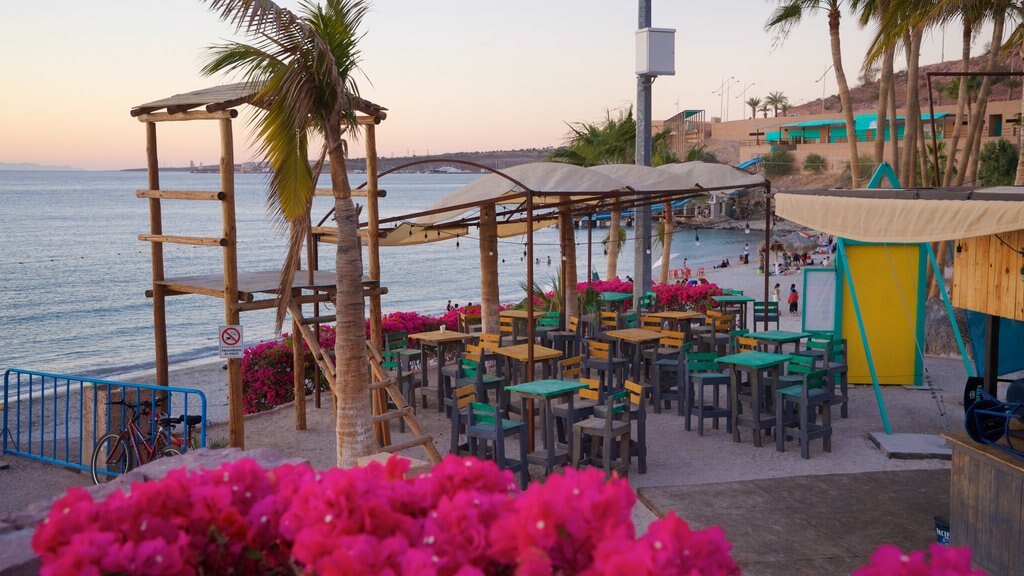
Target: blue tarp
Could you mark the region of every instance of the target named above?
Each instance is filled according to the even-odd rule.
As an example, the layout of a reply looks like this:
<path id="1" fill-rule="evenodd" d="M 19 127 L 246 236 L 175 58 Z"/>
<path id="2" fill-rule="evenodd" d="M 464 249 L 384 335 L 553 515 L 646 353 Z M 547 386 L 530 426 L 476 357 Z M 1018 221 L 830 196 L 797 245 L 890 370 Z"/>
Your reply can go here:
<path id="1" fill-rule="evenodd" d="M 1024 369 L 1024 356 L 1021 352 L 1024 348 L 1024 322 L 1000 317 L 998 362 L 997 377 Z M 970 334 L 975 365 L 978 376 L 984 376 L 985 327 L 987 315 L 982 313 L 966 310 L 968 329 Z"/>

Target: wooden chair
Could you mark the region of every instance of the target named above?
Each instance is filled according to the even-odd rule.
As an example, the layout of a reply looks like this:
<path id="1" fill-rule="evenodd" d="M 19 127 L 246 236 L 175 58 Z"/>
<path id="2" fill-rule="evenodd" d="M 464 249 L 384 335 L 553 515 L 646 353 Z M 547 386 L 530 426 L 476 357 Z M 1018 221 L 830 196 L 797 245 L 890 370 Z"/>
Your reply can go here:
<path id="1" fill-rule="evenodd" d="M 538 319 L 538 323 L 535 329 L 535 334 L 539 342 L 543 342 L 545 340 L 548 333 L 559 330 L 561 326 L 562 318 L 560 313 L 555 311 L 548 311 L 545 315 Z"/>
<path id="2" fill-rule="evenodd" d="M 493 351 L 501 347 L 501 336 L 497 334 L 480 332 L 478 335 L 478 345 L 483 349 L 482 358 L 485 364 L 493 367 L 492 372 L 499 376 L 504 376 L 504 359 Z"/>
<path id="3" fill-rule="evenodd" d="M 760 324 L 762 329 L 766 320 L 768 323 L 775 322 L 777 331 L 780 328 L 779 302 L 771 301 L 765 302 L 756 300 L 753 304 L 753 321 L 755 325 L 755 329 Z"/>
<path id="4" fill-rule="evenodd" d="M 640 327 L 647 330 L 656 331 L 660 332 L 663 328 L 662 320 L 656 317 L 647 315 L 640 316 Z"/>
<path id="5" fill-rule="evenodd" d="M 578 378 L 579 382 L 587 384 L 587 388 L 579 390 L 573 400 L 573 406 L 572 423 L 578 422 L 592 415 L 595 407 L 599 403 L 600 393 L 600 380 L 585 378 Z M 567 444 L 567 436 L 571 427 L 569 423 L 568 401 L 555 404 L 551 407 L 556 429 L 557 441 L 562 444 Z"/>
<path id="6" fill-rule="evenodd" d="M 458 328 L 460 332 L 470 334 L 480 332 L 482 329 L 482 319 L 480 313 L 470 313 L 460 312 L 458 316 Z"/>
<path id="7" fill-rule="evenodd" d="M 656 414 L 661 413 L 663 405 L 667 409 L 672 401 L 677 401 L 677 413 L 683 416 L 684 406 L 684 395 L 686 387 L 684 380 L 685 371 L 685 359 L 689 346 L 682 338 L 682 333 L 676 333 L 664 331 L 665 336 L 659 340 L 659 346 L 656 352 L 657 357 L 651 361 L 650 368 L 653 410 Z"/>
<path id="8" fill-rule="evenodd" d="M 482 360 L 482 347 L 467 344 L 466 351 L 457 365 L 457 371 L 455 376 L 456 386 L 461 386 L 467 384 L 473 384 L 476 388 L 477 397 L 483 401 L 489 401 L 489 391 L 494 389 L 496 402 L 506 411 L 509 403 L 507 395 L 503 392 L 505 381 L 504 377 L 486 373 L 485 365 Z M 446 398 L 451 395 L 452 386 L 449 379 L 444 391 Z"/>
<path id="9" fill-rule="evenodd" d="M 499 333 L 501 337 L 502 346 L 507 346 L 525 343 L 525 336 L 516 336 L 515 332 L 514 319 L 507 317 L 501 317 L 499 320 Z"/>
<path id="10" fill-rule="evenodd" d="M 601 393 L 605 394 L 614 387 L 615 381 L 628 369 L 628 362 L 622 358 L 616 358 L 613 353 L 611 343 L 588 339 L 585 343 L 585 353 L 583 363 L 585 373 L 590 376 L 595 370 L 598 374 L 598 378 L 601 382 Z"/>
<path id="11" fill-rule="evenodd" d="M 732 342 L 732 336 L 729 334 L 735 329 L 734 316 L 728 315 L 721 315 L 712 319 L 711 324 L 711 330 L 699 335 L 702 351 L 706 351 L 715 352 L 719 355 L 724 355 Z"/>
<path id="12" fill-rule="evenodd" d="M 580 353 L 580 344 L 582 341 L 582 324 L 578 316 L 571 316 L 565 330 L 555 330 L 546 332 L 545 336 L 549 341 L 552 348 L 562 351 L 567 356 L 575 355 Z"/>
<path id="13" fill-rule="evenodd" d="M 833 384 L 838 385 L 838 392 L 833 399 L 832 404 L 840 404 L 840 418 L 848 418 L 848 405 L 849 401 L 848 382 L 847 344 L 845 339 L 834 340 L 824 334 L 814 334 L 805 344 L 805 350 L 800 351 L 800 355 L 814 358 L 822 363 L 823 367 L 829 371 L 829 376 Z"/>
<path id="14" fill-rule="evenodd" d="M 489 404 L 470 401 L 466 431 L 468 437 L 470 452 L 486 460 L 488 443 L 493 444 L 492 454 L 499 468 L 512 470 L 519 473 L 520 487 L 525 490 L 529 482 L 527 455 L 526 426 L 524 422 L 518 422 L 501 418 L 496 409 Z M 505 442 L 508 437 L 519 436 L 519 460 L 509 459 L 505 452 Z"/>
<path id="15" fill-rule="evenodd" d="M 573 430 L 572 465 L 578 469 L 582 461 L 584 438 L 590 443 L 590 454 L 595 455 L 598 449 L 595 442 L 599 444 L 602 456 L 601 460 L 606 476 L 610 477 L 613 469 L 612 461 L 613 457 L 612 449 L 614 441 L 619 443 L 619 461 L 613 468 L 623 476 L 628 475 L 630 464 L 630 441 L 631 429 L 629 404 L 630 406 L 630 390 L 622 390 L 606 396 L 606 409 L 603 417 L 593 416 L 575 424 Z"/>
<path id="16" fill-rule="evenodd" d="M 639 314 L 635 312 L 628 313 L 622 314 L 621 319 L 621 326 L 623 329 L 640 328 L 640 323 Z"/>
<path id="17" fill-rule="evenodd" d="M 657 305 L 657 295 L 653 292 L 648 291 L 638 299 L 638 312 L 651 312 L 656 311 Z"/>
<path id="18" fill-rule="evenodd" d="M 598 332 L 594 336 L 594 338 L 605 340 L 609 339 L 604 336 L 604 332 L 619 329 L 619 316 L 617 312 L 611 311 L 600 311 L 598 319 Z"/>
<path id="19" fill-rule="evenodd" d="M 779 452 L 785 452 L 786 428 L 795 426 L 798 431 L 797 437 L 801 447 L 801 458 L 809 459 L 809 440 L 822 437 L 824 452 L 831 452 L 831 411 L 832 389 L 827 369 L 815 369 L 815 358 L 804 356 L 793 356 L 789 362 L 789 374 L 780 378 L 780 386 L 775 395 L 776 425 L 776 447 Z M 817 424 L 814 415 L 818 409 L 822 415 L 822 424 Z M 795 379 L 799 380 L 798 384 L 782 387 L 782 382 L 790 382 Z"/>
<path id="20" fill-rule="evenodd" d="M 402 394 L 408 405 L 415 407 L 415 390 L 423 385 L 420 379 L 420 370 L 412 368 L 412 362 L 421 360 L 420 350 L 408 348 L 408 336 L 404 333 L 386 334 L 385 344 L 386 349 L 381 352 L 382 366 L 385 370 L 393 372 Z M 399 419 L 399 428 L 402 433 L 405 429 L 405 419 Z"/>
<path id="21" fill-rule="evenodd" d="M 630 402 L 629 407 L 630 421 L 636 423 L 636 433 L 630 443 L 630 452 L 637 457 L 639 474 L 646 474 L 646 458 L 647 454 L 646 437 L 647 387 L 627 379 L 624 385 L 624 389 L 629 392 Z M 602 418 L 606 417 L 607 405 L 599 405 L 593 408 L 595 417 Z"/>
<path id="22" fill-rule="evenodd" d="M 687 431 L 691 430 L 691 416 L 697 416 L 698 434 L 703 437 L 704 420 L 712 417 L 714 430 L 719 428 L 718 419 L 725 417 L 727 432 L 732 432 L 731 414 L 732 410 L 729 388 L 731 384 L 730 376 L 724 372 L 720 371 L 716 354 L 709 352 L 691 352 L 686 354 L 684 380 L 685 390 L 685 418 L 684 427 Z M 705 391 L 708 387 L 712 389 L 711 403 L 706 402 Z M 726 403 L 721 404 L 723 395 Z M 719 389 L 724 386 L 724 394 Z"/>
<path id="23" fill-rule="evenodd" d="M 754 339 L 747 336 L 738 335 L 735 339 L 735 345 L 737 353 L 748 352 L 754 352 L 761 351 L 762 347 L 757 340 Z"/>
<path id="24" fill-rule="evenodd" d="M 458 455 L 469 452 L 468 435 L 465 443 L 460 443 L 460 435 L 465 434 L 468 420 L 469 404 L 477 401 L 475 384 L 465 384 L 454 389 L 452 397 L 445 400 L 450 410 L 451 436 L 450 453 Z"/>

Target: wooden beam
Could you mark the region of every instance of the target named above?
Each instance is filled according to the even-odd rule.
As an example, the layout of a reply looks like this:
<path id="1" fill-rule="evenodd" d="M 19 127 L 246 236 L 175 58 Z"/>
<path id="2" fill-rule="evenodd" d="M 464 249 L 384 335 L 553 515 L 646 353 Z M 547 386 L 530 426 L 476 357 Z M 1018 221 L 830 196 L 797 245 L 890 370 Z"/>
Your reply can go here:
<path id="1" fill-rule="evenodd" d="M 202 237 L 179 236 L 156 234 L 140 234 L 137 238 L 141 241 L 147 241 L 157 243 L 166 243 L 205 246 L 227 246 L 228 241 L 224 238 Z"/>
<path id="2" fill-rule="evenodd" d="M 141 122 L 157 122 L 178 121 L 201 120 L 223 120 L 235 118 L 238 114 L 237 110 L 224 110 L 215 112 L 199 111 L 192 111 L 175 114 L 156 112 L 139 114 L 136 118 Z"/>
<path id="3" fill-rule="evenodd" d="M 185 104 L 183 105 L 176 105 L 168 106 L 166 109 L 168 114 L 180 114 L 199 107 L 203 104 Z"/>
<path id="4" fill-rule="evenodd" d="M 169 386 L 169 362 L 167 342 L 165 297 L 169 290 L 160 284 L 165 278 L 162 243 L 154 242 L 151 246 L 151 259 L 155 359 L 156 384 L 163 386 Z M 147 153 L 147 184 L 149 189 L 156 190 L 160 189 L 156 126 L 153 122 L 146 123 Z M 152 198 L 148 201 L 150 217 L 150 233 L 154 235 L 162 235 L 162 216 L 160 199 Z"/>
<path id="5" fill-rule="evenodd" d="M 225 198 L 221 203 L 222 214 L 223 262 L 224 279 L 223 284 L 224 294 L 236 294 L 238 290 L 234 173 L 233 137 L 231 120 L 238 111 L 231 110 L 213 113 L 201 112 L 185 114 L 202 114 L 210 116 L 220 116 L 219 126 L 221 147 L 220 168 L 220 188 L 225 194 Z M 240 359 L 232 358 L 227 361 L 228 371 L 227 386 L 229 406 L 229 436 L 230 446 L 244 449 L 244 421 L 243 388 Z M 224 297 L 225 325 L 240 324 L 239 307 L 237 299 Z"/>
<path id="6" fill-rule="evenodd" d="M 184 295 L 189 293 L 186 292 L 181 292 L 165 288 L 162 292 L 164 297 Z M 144 292 L 146 298 L 154 298 L 154 290 L 150 289 Z"/>
<path id="7" fill-rule="evenodd" d="M 136 190 L 136 198 L 160 199 L 197 200 L 220 201 L 224 199 L 224 193 L 219 191 L 179 191 L 157 190 Z"/>
<path id="8" fill-rule="evenodd" d="M 333 193 L 332 189 L 326 188 L 318 188 L 314 191 L 316 196 L 327 197 L 333 197 Z M 356 188 L 352 190 L 351 197 L 368 197 L 368 192 L 367 188 Z M 385 197 L 388 193 L 384 190 L 378 190 L 377 197 Z"/>

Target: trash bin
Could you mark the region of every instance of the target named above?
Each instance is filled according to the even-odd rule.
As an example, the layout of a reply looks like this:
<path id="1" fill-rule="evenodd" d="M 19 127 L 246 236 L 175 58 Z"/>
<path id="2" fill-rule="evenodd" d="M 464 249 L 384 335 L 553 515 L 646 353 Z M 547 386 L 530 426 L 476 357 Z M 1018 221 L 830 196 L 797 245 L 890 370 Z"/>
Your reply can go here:
<path id="1" fill-rule="evenodd" d="M 936 540 L 939 544 L 948 546 L 950 543 L 950 528 L 948 516 L 935 516 L 934 520 Z"/>

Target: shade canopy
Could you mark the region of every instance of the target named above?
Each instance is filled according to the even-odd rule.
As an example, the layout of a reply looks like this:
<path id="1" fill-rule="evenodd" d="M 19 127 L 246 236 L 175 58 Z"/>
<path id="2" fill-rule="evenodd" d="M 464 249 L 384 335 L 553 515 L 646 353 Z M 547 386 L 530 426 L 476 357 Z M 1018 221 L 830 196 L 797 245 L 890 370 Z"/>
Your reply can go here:
<path id="1" fill-rule="evenodd" d="M 775 211 L 778 216 L 803 226 L 839 237 L 865 242 L 894 243 L 935 242 L 990 235 L 1024 229 L 1024 189 L 1016 187 L 994 187 L 990 188 L 964 188 L 949 190 L 839 190 L 791 191 L 775 194 Z"/>
<path id="2" fill-rule="evenodd" d="M 806 254 L 814 252 L 818 246 L 817 239 L 807 236 L 800 232 L 794 232 L 782 238 L 782 245 L 787 252 L 798 254 Z"/>
<path id="3" fill-rule="evenodd" d="M 764 174 L 753 174 L 727 164 L 710 163 L 695 161 L 691 162 L 661 165 L 657 170 L 667 172 L 676 177 L 676 185 L 682 189 L 713 188 L 723 189 L 729 187 L 751 187 L 765 184 Z"/>

